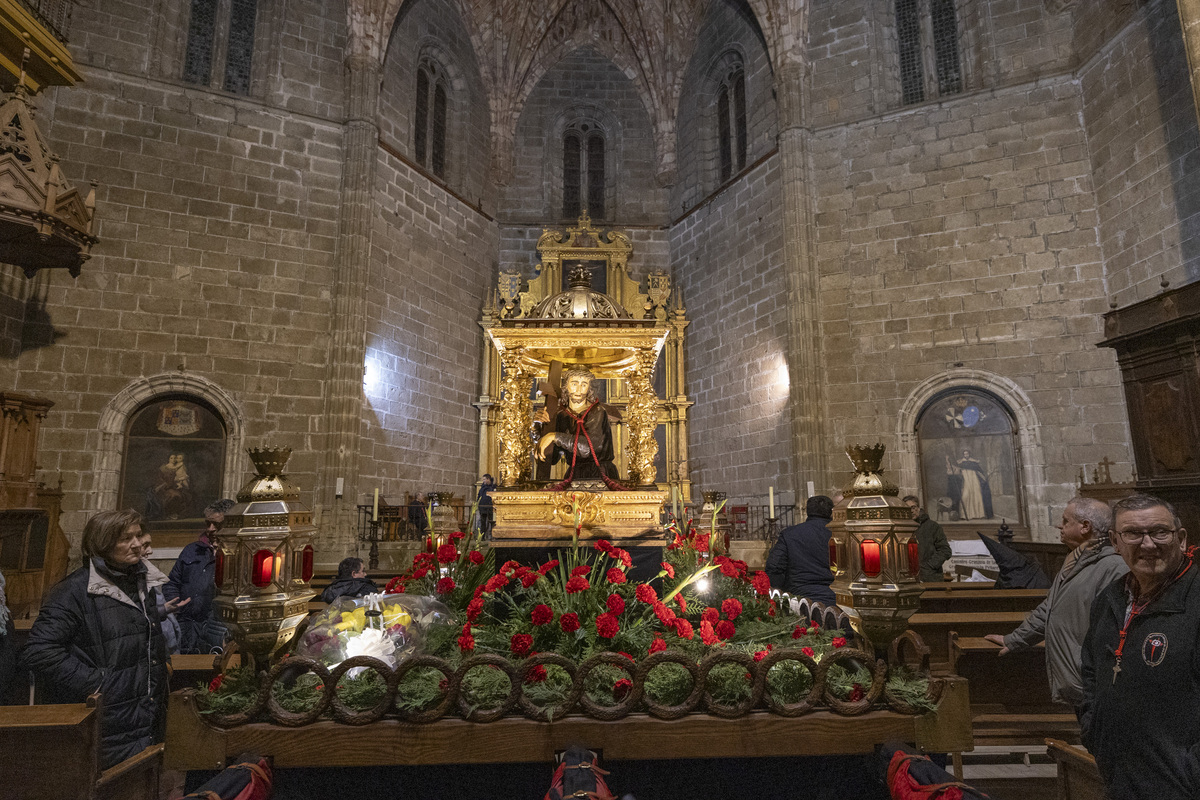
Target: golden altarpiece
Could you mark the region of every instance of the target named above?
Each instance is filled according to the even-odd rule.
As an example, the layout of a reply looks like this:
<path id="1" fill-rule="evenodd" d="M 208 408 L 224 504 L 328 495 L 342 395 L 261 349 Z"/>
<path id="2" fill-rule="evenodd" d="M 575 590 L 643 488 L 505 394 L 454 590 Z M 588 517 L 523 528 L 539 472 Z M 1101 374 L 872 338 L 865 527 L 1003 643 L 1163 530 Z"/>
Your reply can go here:
<path id="1" fill-rule="evenodd" d="M 687 413 L 691 403 L 685 395 L 683 337 L 689 320 L 667 272 L 650 272 L 645 288 L 629 274 L 633 247 L 625 233 L 595 229 L 586 213 L 567 231 L 545 229 L 536 246 L 541 260 L 535 277 L 527 282 L 518 270 L 501 270 L 496 290 L 485 304 L 480 323 L 485 332 L 481 379 L 479 472 L 495 474 L 500 489 L 492 495 L 496 503 L 496 538 L 524 538 L 550 526 L 571 529 L 578 513 L 586 527 L 613 538 L 631 534 L 634 528 L 658 528 L 658 505 L 676 496 L 686 503 L 692 495 L 687 468 Z M 586 366 L 602 384 L 602 401 L 621 416 L 612 422 L 614 461 L 624 483 L 635 491 L 577 497 L 573 508 L 569 492 L 529 492 L 534 471 L 531 432 L 533 415 L 544 399 L 533 391 L 537 382 L 548 382 L 555 361 L 564 367 Z M 557 481 L 566 469 L 561 463 L 547 477 Z"/>

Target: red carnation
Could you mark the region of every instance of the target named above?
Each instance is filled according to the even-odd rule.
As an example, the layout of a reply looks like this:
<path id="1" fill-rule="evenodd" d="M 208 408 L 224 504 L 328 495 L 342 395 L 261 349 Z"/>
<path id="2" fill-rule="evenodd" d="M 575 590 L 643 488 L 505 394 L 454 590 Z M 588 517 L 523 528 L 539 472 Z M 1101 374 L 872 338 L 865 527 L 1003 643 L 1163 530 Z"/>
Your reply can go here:
<path id="1" fill-rule="evenodd" d="M 734 620 L 743 612 L 743 607 L 740 601 L 735 598 L 727 598 L 722 603 L 721 610 L 730 621 Z"/>
<path id="2" fill-rule="evenodd" d="M 413 560 L 413 565 L 414 567 L 422 565 L 426 566 L 431 565 L 433 561 L 433 553 L 423 552 L 416 555 Z"/>
<path id="3" fill-rule="evenodd" d="M 673 579 L 675 578 L 675 571 L 673 565 L 665 561 L 660 564 L 667 575 L 667 576 Z"/>
<path id="4" fill-rule="evenodd" d="M 570 573 L 571 577 L 586 576 L 590 573 L 591 569 L 590 565 L 583 564 L 572 569 Z"/>
<path id="5" fill-rule="evenodd" d="M 429 567 L 422 567 L 422 568 L 415 570 L 412 575 L 412 579 L 418 580 L 425 577 L 429 571 Z"/>
<path id="6" fill-rule="evenodd" d="M 559 560 L 555 559 L 547 562 L 540 567 L 539 566 L 538 572 L 544 576 L 548 572 L 559 564 Z"/>
<path id="7" fill-rule="evenodd" d="M 484 601 L 480 598 L 474 598 L 468 603 L 467 610 L 467 618 L 469 622 L 474 622 L 481 613 L 484 606 Z"/>
<path id="8" fill-rule="evenodd" d="M 444 577 L 439 580 L 436 585 L 436 592 L 440 594 L 447 594 L 453 591 L 456 586 L 455 581 L 450 577 Z"/>
<path id="9" fill-rule="evenodd" d="M 519 580 L 524 588 L 529 588 L 542 577 L 537 571 L 527 571 L 519 576 Z"/>
<path id="10" fill-rule="evenodd" d="M 709 533 L 696 533 L 693 542 L 694 548 L 699 552 L 703 553 L 709 550 Z"/>
<path id="11" fill-rule="evenodd" d="M 794 629 L 792 633 L 792 638 L 797 639 L 807 634 L 808 632 L 807 628 L 799 625 L 797 625 Z"/>
<path id="12" fill-rule="evenodd" d="M 706 607 L 701 614 L 701 618 L 703 621 L 707 621 L 714 624 L 719 620 L 720 613 L 716 608 L 710 607 Z"/>
<path id="13" fill-rule="evenodd" d="M 673 625 L 677 635 L 681 638 L 689 640 L 693 639 L 694 635 L 694 631 L 692 625 L 688 620 L 682 618 L 678 618 L 673 621 Z"/>
<path id="14" fill-rule="evenodd" d="M 712 645 L 718 643 L 720 640 L 715 633 L 712 624 L 706 621 L 702 621 L 700 627 L 700 633 L 703 643 L 707 645 Z"/>
<path id="15" fill-rule="evenodd" d="M 718 556 L 715 560 L 719 567 L 722 574 L 728 577 L 738 577 L 738 570 L 732 561 L 728 557 L 722 556 Z"/>
<path id="16" fill-rule="evenodd" d="M 630 554 L 625 550 L 621 548 L 613 548 L 609 555 L 618 560 L 627 568 L 632 567 L 632 560 Z"/>
<path id="17" fill-rule="evenodd" d="M 635 596 L 640 601 L 649 604 L 657 603 L 657 595 L 653 587 L 647 584 L 639 584 L 635 590 Z"/>
<path id="18" fill-rule="evenodd" d="M 656 602 L 654 606 L 654 612 L 662 624 L 667 625 L 672 625 L 676 618 L 674 612 L 663 603 Z"/>
<path id="19" fill-rule="evenodd" d="M 458 638 L 458 645 L 462 651 L 467 651 L 475 649 L 475 640 L 470 631 L 470 624 L 464 626 L 462 634 Z"/>
<path id="20" fill-rule="evenodd" d="M 445 544 L 438 547 L 436 553 L 438 562 L 443 563 L 450 563 L 455 561 L 458 557 L 458 552 L 456 548 L 453 544 Z"/>
<path id="21" fill-rule="evenodd" d="M 751 582 L 752 586 L 759 595 L 765 595 L 769 594 L 770 588 L 770 580 L 766 573 L 762 571 L 757 571 Z"/>
<path id="22" fill-rule="evenodd" d="M 553 611 L 550 606 L 543 604 L 539 604 L 532 609 L 531 616 L 531 621 L 536 626 L 547 624 L 553 620 L 554 616 Z"/>
<path id="23" fill-rule="evenodd" d="M 864 696 L 864 692 L 860 683 L 854 683 L 849 698 L 849 702 L 856 702 L 862 700 Z"/>
<path id="24" fill-rule="evenodd" d="M 563 614 L 560 618 L 560 625 L 563 632 L 570 633 L 578 630 L 580 626 L 579 620 L 577 614 L 572 612 Z"/>
<path id="25" fill-rule="evenodd" d="M 517 633 L 513 635 L 510 640 L 510 650 L 515 656 L 522 657 L 526 655 L 531 649 L 533 640 L 530 634 Z"/>
<path id="26" fill-rule="evenodd" d="M 544 665 L 538 664 L 531 667 L 527 673 L 525 681 L 527 683 L 538 683 L 546 681 L 548 676 Z"/>
<path id="27" fill-rule="evenodd" d="M 479 550 L 471 550 L 468 555 L 469 560 L 475 565 L 479 565 L 483 563 L 485 559 L 484 555 Z"/>
<path id="28" fill-rule="evenodd" d="M 777 607 L 776 603 L 773 599 L 769 600 L 768 615 L 772 617 L 776 616 L 776 611 Z"/>
<path id="29" fill-rule="evenodd" d="M 815 621 L 811 621 L 811 632 L 814 634 L 818 633 L 820 629 L 819 623 Z"/>
<path id="30" fill-rule="evenodd" d="M 600 539 L 595 542 L 594 549 L 606 553 L 611 553 L 613 546 L 608 540 Z"/>
<path id="31" fill-rule="evenodd" d="M 716 635 L 723 640 L 728 640 L 732 638 L 736 632 L 734 624 L 726 620 L 720 620 L 715 626 Z"/>
<path id="32" fill-rule="evenodd" d="M 675 596 L 680 609 L 681 613 L 687 614 L 687 605 L 686 601 L 682 593 Z"/>
<path id="33" fill-rule="evenodd" d="M 460 531 L 457 531 L 450 534 L 449 538 L 452 540 L 459 540 L 465 538 L 466 534 Z"/>
<path id="34" fill-rule="evenodd" d="M 501 574 L 505 574 L 521 565 L 516 561 L 511 559 L 503 563 L 498 572 Z"/>
<path id="35" fill-rule="evenodd" d="M 841 648 L 847 644 L 847 640 L 843 637 L 839 636 L 832 639 L 831 643 L 834 648 Z"/>
<path id="36" fill-rule="evenodd" d="M 477 585 L 473 592 L 472 599 L 477 599 L 481 597 L 484 592 L 484 585 Z"/>
<path id="37" fill-rule="evenodd" d="M 756 651 L 753 655 L 755 661 L 760 662 L 771 652 L 767 649 L 763 649 L 765 650 Z"/>
<path id="38" fill-rule="evenodd" d="M 222 684 L 225 676 L 224 673 L 220 673 L 214 677 L 208 686 L 208 690 L 211 692 L 216 692 Z"/>
<path id="39" fill-rule="evenodd" d="M 572 594 L 585 591 L 591 587 L 586 577 L 581 576 L 570 577 L 565 586 L 565 590 L 567 594 Z"/>
<path id="40" fill-rule="evenodd" d="M 484 586 L 484 591 L 487 593 L 492 593 L 508 584 L 510 579 L 505 574 L 498 574 L 488 579 Z"/>
<path id="41" fill-rule="evenodd" d="M 398 593 L 403 591 L 404 583 L 404 578 L 398 576 L 391 579 L 385 586 L 384 593 Z"/>
<path id="42" fill-rule="evenodd" d="M 810 658 L 814 657 L 814 652 L 813 648 L 809 647 L 802 647 L 801 651 L 804 655 L 810 657 Z"/>
<path id="43" fill-rule="evenodd" d="M 657 637 L 651 643 L 648 652 L 651 654 L 662 651 L 667 650 L 667 645 L 664 639 Z"/>
<path id="44" fill-rule="evenodd" d="M 624 612 L 625 608 L 625 600 L 618 594 L 614 593 L 609 595 L 606 601 L 606 604 L 609 611 L 614 614 L 620 614 Z"/>
<path id="45" fill-rule="evenodd" d="M 596 628 L 599 636 L 610 639 L 614 637 L 619 631 L 619 626 L 617 618 L 612 613 L 602 613 L 597 616 L 596 621 Z"/>
<path id="46" fill-rule="evenodd" d="M 618 701 L 623 699 L 628 695 L 632 685 L 631 679 L 619 679 L 613 686 L 613 697 Z"/>
<path id="47" fill-rule="evenodd" d="M 616 584 L 626 583 L 627 577 L 621 569 L 617 568 L 610 568 L 605 575 L 609 583 Z"/>

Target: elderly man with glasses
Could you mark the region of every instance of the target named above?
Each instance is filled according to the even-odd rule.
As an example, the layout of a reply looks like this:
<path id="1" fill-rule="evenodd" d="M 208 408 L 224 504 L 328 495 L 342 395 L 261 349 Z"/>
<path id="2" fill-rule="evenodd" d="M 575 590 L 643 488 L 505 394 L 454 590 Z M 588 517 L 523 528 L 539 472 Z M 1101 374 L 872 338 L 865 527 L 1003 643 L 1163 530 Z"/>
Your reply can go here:
<path id="1" fill-rule="evenodd" d="M 1084 696 L 1081 717 L 1084 744 L 1095 757 L 1109 800 L 1200 798 L 1200 588 L 1186 534 L 1172 505 L 1148 495 L 1133 495 L 1114 504 L 1112 543 L 1129 567 L 1129 574 L 1111 584 L 1096 599 L 1082 653 Z"/>

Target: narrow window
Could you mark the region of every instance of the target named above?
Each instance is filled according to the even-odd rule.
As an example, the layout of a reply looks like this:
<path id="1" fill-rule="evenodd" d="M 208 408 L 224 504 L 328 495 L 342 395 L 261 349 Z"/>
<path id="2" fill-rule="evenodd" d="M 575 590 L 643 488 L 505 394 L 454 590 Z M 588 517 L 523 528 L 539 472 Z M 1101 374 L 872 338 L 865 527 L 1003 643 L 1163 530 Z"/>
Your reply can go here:
<path id="1" fill-rule="evenodd" d="M 182 79 L 188 83 L 203 85 L 208 85 L 211 77 L 216 18 L 217 0 L 192 0 L 191 11 Z"/>
<path id="2" fill-rule="evenodd" d="M 567 219 L 577 219 L 581 212 L 581 186 L 582 182 L 581 167 L 581 143 L 577 134 L 570 132 L 563 139 L 563 216 Z"/>
<path id="3" fill-rule="evenodd" d="M 232 0 L 230 19 L 229 37 L 224 84 L 224 90 L 243 95 L 249 95 L 256 15 L 256 0 Z"/>
<path id="4" fill-rule="evenodd" d="M 734 104 L 733 112 L 736 135 L 736 164 L 739 171 L 745 168 L 747 153 L 747 121 L 745 91 L 745 80 L 743 72 L 739 71 L 734 75 L 732 82 L 733 86 Z"/>
<path id="5" fill-rule="evenodd" d="M 719 90 L 717 108 L 718 136 L 718 142 L 720 161 L 720 177 L 722 184 L 732 176 L 731 140 L 729 110 L 730 105 L 728 87 L 723 84 Z"/>
<path id="6" fill-rule="evenodd" d="M 414 151 L 416 160 L 421 166 L 425 164 L 427 149 L 428 123 L 429 75 L 422 66 L 417 72 L 417 79 L 415 105 L 414 136 Z"/>
<path id="7" fill-rule="evenodd" d="M 953 0 L 931 0 L 931 19 L 935 60 L 939 96 L 960 93 L 963 87 L 958 44 L 958 31 L 956 14 Z"/>
<path id="8" fill-rule="evenodd" d="M 921 49 L 920 21 L 918 11 L 917 0 L 896 0 L 896 23 L 899 48 L 902 103 L 907 104 L 921 102 L 924 98 L 924 78 Z"/>
<path id="9" fill-rule="evenodd" d="M 593 134 L 588 141 L 588 212 L 595 219 L 603 219 L 605 212 L 605 146 L 604 139 L 598 134 Z"/>
<path id="10" fill-rule="evenodd" d="M 434 110 L 432 126 L 432 145 L 431 168 L 434 174 L 440 178 L 444 178 L 445 168 L 445 157 L 447 100 L 445 88 L 442 82 L 439 82 L 435 88 L 434 97 Z"/>

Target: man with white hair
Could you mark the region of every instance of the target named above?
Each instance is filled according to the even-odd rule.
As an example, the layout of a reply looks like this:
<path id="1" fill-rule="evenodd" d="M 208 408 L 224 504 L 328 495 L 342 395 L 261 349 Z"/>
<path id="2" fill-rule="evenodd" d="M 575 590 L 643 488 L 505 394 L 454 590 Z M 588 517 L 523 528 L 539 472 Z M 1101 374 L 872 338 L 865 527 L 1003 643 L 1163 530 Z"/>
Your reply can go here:
<path id="1" fill-rule="evenodd" d="M 1080 653 L 1090 620 L 1090 609 L 1097 595 L 1117 578 L 1126 573 L 1128 568 L 1111 543 L 1109 533 L 1111 513 L 1107 504 L 1100 500 L 1078 496 L 1070 501 L 1064 510 L 1059 528 L 1061 541 L 1073 548 L 1050 587 L 1046 599 L 1030 613 L 1018 628 L 1007 635 L 988 634 L 987 639 L 1002 646 L 1000 655 L 1033 647 L 1044 640 L 1047 673 L 1053 699 L 1077 709 L 1083 699 L 1080 669 Z"/>

